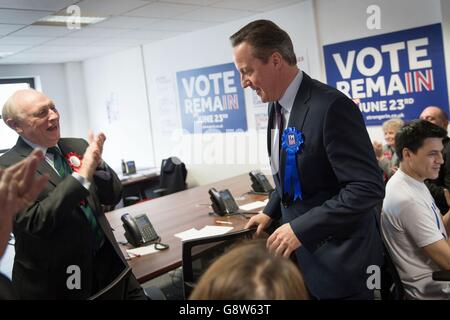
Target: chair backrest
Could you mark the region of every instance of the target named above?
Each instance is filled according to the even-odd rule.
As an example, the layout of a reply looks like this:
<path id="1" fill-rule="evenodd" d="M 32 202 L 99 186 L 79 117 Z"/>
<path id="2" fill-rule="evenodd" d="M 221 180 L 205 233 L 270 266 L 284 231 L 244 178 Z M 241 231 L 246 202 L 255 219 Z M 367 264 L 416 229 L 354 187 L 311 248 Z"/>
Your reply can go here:
<path id="1" fill-rule="evenodd" d="M 186 183 L 187 171 L 185 165 L 179 158 L 175 157 L 170 157 L 162 160 L 161 166 L 160 179 L 160 185 L 159 187 L 164 189 L 162 195 L 166 195 L 181 191 L 186 189 Z"/>
<path id="2" fill-rule="evenodd" d="M 383 265 L 381 268 L 381 296 L 382 300 L 403 300 L 405 295 L 403 285 L 397 270 L 395 266 L 391 257 L 384 238 L 383 233 L 381 229 L 381 218 L 382 204 L 381 202 L 376 211 L 377 212 L 376 219 L 376 225 L 381 238 L 382 239 L 384 260 Z"/>
<path id="3" fill-rule="evenodd" d="M 184 297 L 187 299 L 195 286 L 195 283 L 199 277 L 209 266 L 214 258 L 216 258 L 224 253 L 225 249 L 238 240 L 248 239 L 252 237 L 257 229 L 251 228 L 216 236 L 205 237 L 196 239 L 187 240 L 182 242 L 182 259 L 183 281 Z M 195 274 L 193 265 L 195 259 L 201 259 L 206 257 L 208 261 L 202 261 L 201 270 Z"/>
<path id="4" fill-rule="evenodd" d="M 127 291 L 127 284 L 131 275 L 132 271 L 131 267 L 127 266 L 110 284 L 105 287 L 95 294 L 88 298 L 88 300 L 125 300 Z"/>

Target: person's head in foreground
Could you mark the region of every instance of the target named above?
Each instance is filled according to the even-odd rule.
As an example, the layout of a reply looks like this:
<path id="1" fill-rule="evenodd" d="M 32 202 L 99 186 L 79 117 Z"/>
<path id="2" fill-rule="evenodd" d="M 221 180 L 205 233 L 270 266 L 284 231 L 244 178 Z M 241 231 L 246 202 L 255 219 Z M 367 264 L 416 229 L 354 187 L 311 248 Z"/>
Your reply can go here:
<path id="1" fill-rule="evenodd" d="M 277 256 L 268 251 L 265 240 L 251 240 L 240 244 L 216 260 L 201 277 L 190 297 L 191 300 L 250 300 L 254 299 L 269 300 L 304 300 L 309 298 L 309 295 L 300 272 L 295 264 L 289 259 Z"/>

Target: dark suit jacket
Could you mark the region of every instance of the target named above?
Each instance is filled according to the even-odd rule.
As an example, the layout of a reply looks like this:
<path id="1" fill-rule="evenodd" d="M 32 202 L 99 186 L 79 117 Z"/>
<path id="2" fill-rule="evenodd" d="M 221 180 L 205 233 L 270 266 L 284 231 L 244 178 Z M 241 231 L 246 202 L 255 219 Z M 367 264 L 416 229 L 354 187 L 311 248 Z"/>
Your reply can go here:
<path id="1" fill-rule="evenodd" d="M 300 129 L 304 136 L 303 150 L 295 157 L 300 178 L 303 198 L 286 208 L 281 204 L 284 172 L 286 157 L 285 152 L 281 153 L 279 174 L 274 175 L 276 187 L 264 212 L 273 218 L 282 217 L 282 222 L 289 222 L 294 232 L 303 245 L 296 252 L 296 256 L 308 287 L 312 295 L 319 299 L 347 298 L 367 291 L 366 280 L 371 275 L 366 272 L 369 265 L 382 265 L 382 249 L 381 240 L 375 224 L 375 206 L 384 199 L 384 184 L 362 116 L 357 106 L 349 99 L 337 90 L 312 79 L 305 72 L 290 115 L 288 126 Z M 268 143 L 269 154 L 271 153 L 270 136 L 274 120 L 274 106 L 270 103 L 269 108 Z"/>
<path id="2" fill-rule="evenodd" d="M 7 277 L 0 273 L 0 300 L 13 300 L 17 299 L 11 282 Z"/>
<path id="3" fill-rule="evenodd" d="M 12 274 L 14 287 L 20 299 L 85 299 L 110 282 L 125 268 L 126 262 L 116 242 L 110 227 L 100 205 L 114 205 L 120 200 L 122 189 L 121 183 L 114 171 L 105 164 L 96 171 L 90 190 L 85 189 L 75 178 L 70 175 L 62 179 L 47 162 L 42 161 L 37 170 L 39 175 L 47 173 L 50 177 L 47 185 L 34 204 L 16 216 L 13 227 L 16 240 L 15 245 L 16 252 Z M 86 200 L 95 213 L 98 224 L 105 234 L 105 242 L 97 257 L 94 252 L 94 235 L 84 214 L 80 207 L 80 201 Z M 28 156 L 33 149 L 19 137 L 15 146 L 0 158 L 0 166 L 8 167 Z M 72 151 L 82 156 L 88 144 L 84 139 L 64 138 L 59 141 L 58 145 L 64 155 Z M 74 283 L 73 278 L 68 278 L 75 273 L 67 268 L 74 265 L 79 267 L 81 272 L 81 289 L 68 289 L 67 282 Z M 132 289 L 141 290 L 133 276 L 131 283 Z"/>

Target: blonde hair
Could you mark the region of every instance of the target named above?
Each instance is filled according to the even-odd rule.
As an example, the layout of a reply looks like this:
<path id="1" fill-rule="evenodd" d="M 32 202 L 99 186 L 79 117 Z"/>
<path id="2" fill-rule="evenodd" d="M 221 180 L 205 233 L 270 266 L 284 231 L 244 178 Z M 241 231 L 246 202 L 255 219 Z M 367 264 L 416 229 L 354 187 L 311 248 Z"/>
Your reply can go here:
<path id="1" fill-rule="evenodd" d="M 396 132 L 404 125 L 404 121 L 399 118 L 393 118 L 386 121 L 382 124 L 382 127 L 383 131 L 386 131 L 391 128 Z"/>
<path id="2" fill-rule="evenodd" d="M 201 277 L 190 297 L 191 300 L 251 300 L 255 299 L 272 300 L 305 300 L 309 298 L 309 295 L 300 272 L 295 264 L 290 260 L 270 253 L 266 247 L 266 240 L 251 240 L 241 244 L 216 260 Z"/>

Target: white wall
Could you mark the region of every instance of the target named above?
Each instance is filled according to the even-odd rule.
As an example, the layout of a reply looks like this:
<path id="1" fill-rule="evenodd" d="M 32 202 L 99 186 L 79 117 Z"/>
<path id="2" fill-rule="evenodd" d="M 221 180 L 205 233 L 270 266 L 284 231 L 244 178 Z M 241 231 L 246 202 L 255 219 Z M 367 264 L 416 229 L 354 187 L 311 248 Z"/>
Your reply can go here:
<path id="1" fill-rule="evenodd" d="M 232 51 L 228 38 L 250 21 L 263 18 L 272 20 L 289 33 L 293 41 L 296 54 L 308 56 L 307 70 L 314 78 L 320 75 L 320 67 L 318 49 L 315 33 L 314 15 L 311 0 L 303 3 L 228 23 L 204 30 L 150 44 L 144 46 L 144 53 L 152 118 L 153 136 L 155 144 L 156 160 L 158 164 L 164 158 L 175 155 L 179 156 L 187 165 L 189 170 L 188 183 L 192 185 L 209 183 L 246 172 L 252 169 L 266 167 L 268 163 L 265 130 L 257 133 L 251 100 L 252 93 L 249 88 L 246 93 L 247 117 L 249 132 L 229 134 L 181 134 L 177 130 L 181 129 L 178 102 L 176 91 L 176 72 L 233 62 Z M 160 90 L 166 90 L 171 93 L 161 96 Z"/>
<path id="2" fill-rule="evenodd" d="M 60 113 L 61 118 L 60 122 L 61 126 L 61 132 L 62 136 L 72 136 L 72 126 L 73 120 L 71 111 L 69 107 L 65 78 L 65 70 L 63 64 L 45 64 L 39 65 L 30 64 L 26 65 L 0 65 L 0 78 L 11 77 L 32 77 L 39 76 L 41 88 L 44 93 L 53 100 Z M 0 106 L 1 109 L 4 106 Z"/>
<path id="3" fill-rule="evenodd" d="M 317 27 L 320 41 L 321 51 L 321 58 L 323 62 L 323 54 L 322 47 L 329 44 L 383 34 L 402 30 L 441 22 L 441 0 L 332 0 L 315 0 Z M 381 29 L 375 29 L 371 30 L 367 28 L 366 23 L 368 15 L 365 10 L 371 5 L 378 5 L 381 10 Z M 380 125 L 367 127 L 370 138 L 384 142 L 383 132 Z M 322 68 L 321 80 L 325 82 L 325 71 L 323 63 Z M 450 59 L 447 54 L 446 62 L 448 74 Z M 447 0 L 442 0 L 442 2 L 450 2 Z M 449 41 L 447 32 L 447 45 Z M 448 75 L 447 83 L 449 83 Z"/>
<path id="4" fill-rule="evenodd" d="M 104 148 L 103 157 L 109 165 L 118 170 L 122 159 L 135 161 L 138 168 L 150 167 L 155 165 L 153 153 L 147 96 L 146 90 L 144 70 L 140 48 L 136 47 L 122 52 L 83 61 L 84 82 L 86 91 L 86 98 L 88 107 L 86 116 L 80 113 L 80 118 L 89 119 L 89 127 L 95 132 L 103 131 L 107 137 Z"/>
<path id="5" fill-rule="evenodd" d="M 71 115 L 73 115 L 71 122 L 72 125 L 71 136 L 78 137 L 87 138 L 87 134 L 89 128 L 87 98 L 86 100 L 84 77 L 83 70 L 81 62 L 64 63 L 65 78 L 65 82 L 67 90 L 67 95 L 68 101 L 67 105 Z"/>

